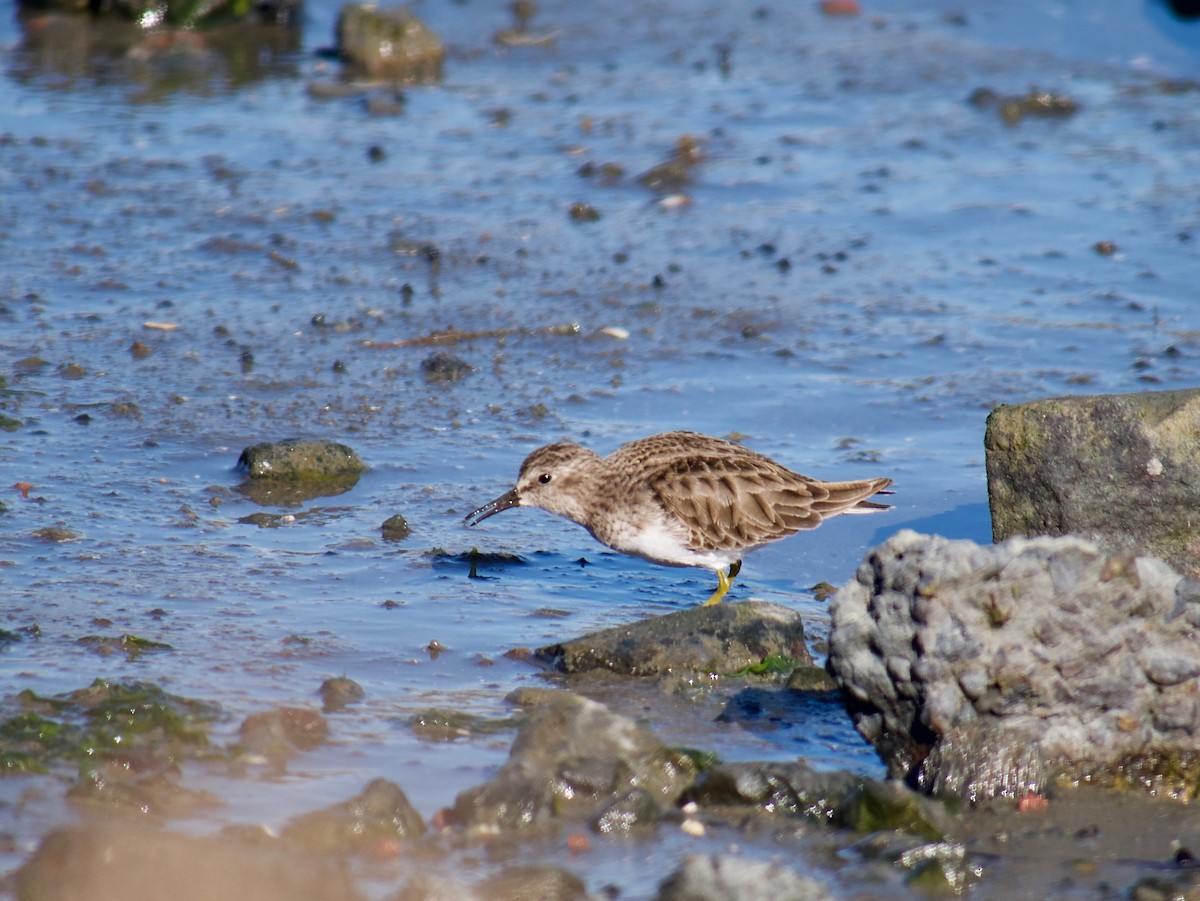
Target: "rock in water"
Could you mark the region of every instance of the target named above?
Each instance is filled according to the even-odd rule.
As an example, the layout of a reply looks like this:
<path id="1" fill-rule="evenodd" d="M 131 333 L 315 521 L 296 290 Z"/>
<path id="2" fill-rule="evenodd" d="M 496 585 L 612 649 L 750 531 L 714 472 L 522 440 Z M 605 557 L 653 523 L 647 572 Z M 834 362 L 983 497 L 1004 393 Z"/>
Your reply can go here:
<path id="1" fill-rule="evenodd" d="M 492 781 L 461 793 L 445 816 L 447 822 L 466 827 L 471 834 L 486 835 L 555 829 L 558 823 L 591 821 L 596 829 L 619 818 L 623 832 L 637 825 L 652 825 L 694 779 L 696 767 L 685 754 L 665 746 L 653 733 L 598 703 L 566 693 L 551 696 L 544 705 L 537 708 L 520 731 L 506 763 Z"/>
<path id="2" fill-rule="evenodd" d="M 386 79 L 397 83 L 412 84 L 435 82 L 441 79 L 445 50 L 437 35 L 405 7 L 379 8 L 371 4 L 349 3 L 342 8 L 337 25 L 338 50 L 343 59 L 372 78 Z"/>
<path id="3" fill-rule="evenodd" d="M 356 452 L 348 446 L 334 442 L 296 439 L 286 439 L 282 441 L 256 444 L 245 448 L 238 459 L 238 466 L 246 470 L 252 479 L 303 480 L 316 480 L 355 477 L 367 469 Z"/>
<path id="4" fill-rule="evenodd" d="M 315 851 L 343 853 L 368 852 L 380 843 L 418 837 L 426 831 L 423 820 L 399 787 L 385 779 L 378 778 L 371 781 L 359 795 L 326 808 L 297 816 L 288 822 L 282 833 L 283 840 Z"/>
<path id="5" fill-rule="evenodd" d="M 731 674 L 773 656 L 787 658 L 799 666 L 813 663 L 806 646 L 802 619 L 798 611 L 761 601 L 696 607 L 591 633 L 554 645 L 537 649 L 537 658 L 567 674 L 601 669 L 632 676 L 651 676 L 685 672 Z"/>

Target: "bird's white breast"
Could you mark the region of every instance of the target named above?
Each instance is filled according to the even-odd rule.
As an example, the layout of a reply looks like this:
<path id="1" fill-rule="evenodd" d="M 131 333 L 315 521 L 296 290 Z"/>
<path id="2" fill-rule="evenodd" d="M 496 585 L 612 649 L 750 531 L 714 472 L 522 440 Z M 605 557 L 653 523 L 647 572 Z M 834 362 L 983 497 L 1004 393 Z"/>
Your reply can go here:
<path id="1" fill-rule="evenodd" d="M 742 553 L 735 551 L 693 551 L 686 546 L 686 532 L 682 527 L 674 526 L 668 521 L 661 520 L 654 522 L 644 522 L 635 527 L 632 523 L 617 527 L 611 534 L 610 546 L 621 552 L 635 555 L 659 564 L 700 567 L 716 570 L 726 568 L 742 557 Z"/>

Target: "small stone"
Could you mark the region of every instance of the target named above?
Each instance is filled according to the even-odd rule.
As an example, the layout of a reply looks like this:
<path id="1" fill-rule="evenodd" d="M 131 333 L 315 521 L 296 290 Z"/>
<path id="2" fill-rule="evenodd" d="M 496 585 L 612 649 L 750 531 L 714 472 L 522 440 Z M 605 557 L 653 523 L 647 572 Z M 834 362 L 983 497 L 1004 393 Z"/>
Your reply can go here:
<path id="1" fill-rule="evenodd" d="M 570 219 L 574 222 L 592 222 L 599 221 L 601 215 L 599 211 L 589 204 L 582 202 L 576 202 L 571 204 L 568 210 Z"/>
<path id="2" fill-rule="evenodd" d="M 394 542 L 403 540 L 411 534 L 411 529 L 403 516 L 399 514 L 395 514 L 383 522 L 381 528 L 382 538 L 386 541 Z"/>
<path id="3" fill-rule="evenodd" d="M 337 712 L 351 704 L 361 700 L 366 696 L 362 687 L 355 681 L 346 677 L 335 677 L 324 680 L 319 689 L 320 695 L 324 712 Z"/>
<path id="4" fill-rule="evenodd" d="M 466 377 L 475 371 L 471 365 L 458 357 L 448 352 L 443 351 L 432 354 L 421 362 L 421 370 L 427 382 L 434 383 L 454 383 Z"/>
<path id="5" fill-rule="evenodd" d="M 81 533 L 73 530 L 58 526 L 38 528 L 31 533 L 37 540 L 53 543 L 60 543 L 71 542 L 79 540 L 83 537 Z"/>

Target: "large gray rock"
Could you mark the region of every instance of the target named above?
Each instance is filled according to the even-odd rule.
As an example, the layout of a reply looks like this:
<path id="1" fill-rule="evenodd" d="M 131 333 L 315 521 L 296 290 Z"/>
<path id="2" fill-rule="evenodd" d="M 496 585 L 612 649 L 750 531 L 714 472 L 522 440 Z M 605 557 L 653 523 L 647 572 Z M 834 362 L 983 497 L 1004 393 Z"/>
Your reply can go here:
<path id="1" fill-rule="evenodd" d="M 985 547 L 904 530 L 873 551 L 832 601 L 829 667 L 846 692 L 856 727 L 877 749 L 893 775 L 913 779 L 926 790 L 976 799 L 1038 790 L 1059 774 L 1076 778 L 1136 770 L 1145 776 L 1195 781 L 1179 764 L 1200 752 L 1200 588 L 1158 559 L 1115 554 L 1075 537 L 1016 539 Z"/>
<path id="2" fill-rule="evenodd" d="M 997 408 L 989 415 L 984 439 L 994 540 L 1000 541 L 1010 536 L 1077 533 L 1112 546 L 1161 557 L 1183 572 L 1194 575 L 1200 568 L 1200 447 L 1200 388 L 1124 395 L 1071 396 Z"/>

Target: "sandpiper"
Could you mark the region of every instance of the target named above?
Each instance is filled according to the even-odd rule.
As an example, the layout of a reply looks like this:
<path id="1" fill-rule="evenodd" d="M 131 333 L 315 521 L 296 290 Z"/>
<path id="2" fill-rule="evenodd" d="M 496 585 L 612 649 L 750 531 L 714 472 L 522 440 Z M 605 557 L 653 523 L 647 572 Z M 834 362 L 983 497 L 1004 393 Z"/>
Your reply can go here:
<path id="1" fill-rule="evenodd" d="M 623 445 L 606 458 L 570 441 L 550 444 L 533 451 L 523 462 L 514 488 L 468 515 L 463 522 L 472 526 L 494 514 L 516 506 L 535 506 L 573 520 L 610 548 L 664 565 L 701 567 L 715 570 L 719 585 L 705 605 L 718 603 L 727 592 L 745 554 L 801 530 L 817 528 L 826 518 L 843 513 L 873 513 L 891 508 L 868 499 L 893 483 L 885 477 L 826 483 L 794 472 L 767 457 L 730 442 L 694 432 L 674 431 L 642 438 Z"/>

